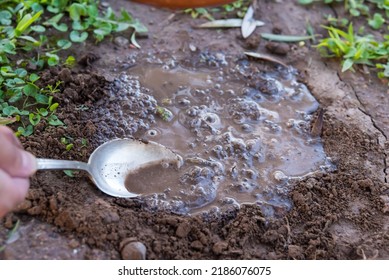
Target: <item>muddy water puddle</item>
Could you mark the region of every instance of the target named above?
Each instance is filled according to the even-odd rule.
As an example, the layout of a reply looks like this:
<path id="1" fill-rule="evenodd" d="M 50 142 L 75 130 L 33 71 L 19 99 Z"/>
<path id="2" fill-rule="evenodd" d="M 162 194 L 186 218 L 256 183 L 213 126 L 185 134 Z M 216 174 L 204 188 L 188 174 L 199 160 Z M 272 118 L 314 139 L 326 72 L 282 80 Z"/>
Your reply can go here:
<path id="1" fill-rule="evenodd" d="M 133 67 L 127 74 L 128 79 L 139 79 L 141 85 L 149 90 L 148 94 L 154 97 L 159 105 L 157 110 L 159 117 L 149 130 L 140 132 L 133 136 L 162 144 L 173 150 L 183 157 L 185 163 L 179 170 L 157 166 L 146 167 L 125 180 L 130 191 L 145 193 L 144 200 L 151 209 L 164 209 L 179 213 L 195 213 L 208 210 L 216 211 L 236 207 L 243 203 L 257 203 L 269 216 L 287 211 L 291 206 L 287 198 L 290 180 L 328 167 L 328 162 L 320 140 L 310 136 L 310 126 L 312 115 L 318 108 L 318 103 L 303 84 L 298 82 L 292 69 L 280 69 L 264 73 L 257 69 L 254 62 L 243 60 L 219 67 L 199 67 L 195 69 L 175 64 L 173 68 L 157 64 L 151 64 Z"/>

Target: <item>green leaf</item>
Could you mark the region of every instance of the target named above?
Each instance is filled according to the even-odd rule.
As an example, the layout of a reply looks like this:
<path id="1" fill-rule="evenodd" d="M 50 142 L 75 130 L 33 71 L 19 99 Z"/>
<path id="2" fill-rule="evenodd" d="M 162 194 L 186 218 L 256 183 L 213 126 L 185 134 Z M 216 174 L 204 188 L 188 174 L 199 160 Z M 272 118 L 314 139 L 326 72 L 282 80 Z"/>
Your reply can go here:
<path id="1" fill-rule="evenodd" d="M 31 26 L 31 30 L 36 31 L 34 32 L 42 33 L 46 31 L 46 28 L 44 26 L 40 25 L 33 25 L 35 26 Z"/>
<path id="2" fill-rule="evenodd" d="M 89 26 L 90 25 L 87 21 L 83 22 L 77 21 L 73 21 L 72 26 L 73 30 L 76 30 L 81 31 L 86 30 Z"/>
<path id="3" fill-rule="evenodd" d="M 61 32 L 67 32 L 68 30 L 68 26 L 64 23 L 59 24 L 55 23 L 54 22 L 53 27 L 56 29 Z"/>
<path id="4" fill-rule="evenodd" d="M 288 42 L 297 42 L 313 39 L 316 37 L 314 35 L 309 36 L 303 35 L 302 36 L 298 35 L 283 35 L 277 34 L 263 33 L 262 32 L 261 37 L 267 40 L 273 41 Z"/>
<path id="5" fill-rule="evenodd" d="M 66 146 L 66 150 L 68 151 L 72 149 L 74 145 L 75 144 L 71 143 L 67 145 Z"/>
<path id="6" fill-rule="evenodd" d="M 46 117 L 49 113 L 47 109 L 45 108 L 40 108 L 37 110 L 40 115 L 44 117 Z"/>
<path id="7" fill-rule="evenodd" d="M 7 100 L 11 103 L 14 103 L 20 100 L 21 100 L 22 96 L 23 98 L 23 93 L 20 91 L 18 92 L 10 98 Z"/>
<path id="8" fill-rule="evenodd" d="M 40 78 L 37 74 L 33 73 L 32 73 L 29 78 L 29 79 L 33 84 L 35 82 Z"/>
<path id="9" fill-rule="evenodd" d="M 65 14 L 61 13 L 54 16 L 42 24 L 50 26 L 52 26 L 59 31 L 64 32 L 65 32 L 68 30 L 68 26 L 64 23 L 59 23 L 59 22 Z"/>
<path id="10" fill-rule="evenodd" d="M 30 113 L 29 116 L 29 120 L 32 125 L 35 126 L 40 122 L 41 118 L 42 117 L 38 114 Z"/>
<path id="11" fill-rule="evenodd" d="M 70 32 L 70 39 L 72 42 L 76 42 L 80 43 L 85 41 L 88 37 L 88 33 L 87 32 L 83 32 L 81 33 L 75 30 L 74 30 Z"/>
<path id="12" fill-rule="evenodd" d="M 37 103 L 47 105 L 49 102 L 49 97 L 46 95 L 38 93 L 30 95 L 34 98 Z"/>
<path id="13" fill-rule="evenodd" d="M 62 18 L 65 15 L 63 13 L 57 14 L 42 24 L 51 26 L 55 23 L 58 23 Z"/>
<path id="14" fill-rule="evenodd" d="M 50 112 L 51 111 L 52 112 L 56 110 L 58 108 L 59 104 L 57 103 L 55 103 L 53 104 L 49 107 Z"/>
<path id="15" fill-rule="evenodd" d="M 374 29 L 378 29 L 385 23 L 385 19 L 383 17 L 380 13 L 375 13 L 373 17 L 373 18 L 368 20 L 368 24 Z"/>
<path id="16" fill-rule="evenodd" d="M 57 116 L 53 115 L 52 115 L 47 118 L 49 119 L 47 119 L 49 124 L 55 126 L 63 126 L 64 124 L 63 122 L 59 120 Z"/>
<path id="17" fill-rule="evenodd" d="M 21 135 L 25 136 L 26 137 L 32 135 L 33 131 L 33 127 L 32 125 L 28 125 L 26 128 L 20 127 L 18 127 L 18 134 Z"/>
<path id="18" fill-rule="evenodd" d="M 342 69 L 341 71 L 344 72 L 348 70 L 352 67 L 354 63 L 352 59 L 347 59 L 343 62 Z"/>
<path id="19" fill-rule="evenodd" d="M 74 177 L 74 170 L 64 170 L 63 172 L 68 176 L 70 177 Z"/>
<path id="20" fill-rule="evenodd" d="M 0 50 L 1 50 L 6 53 L 9 54 L 16 54 L 16 50 L 15 52 L 16 47 L 15 43 L 6 39 L 2 40 L 0 40 Z M 1 54 L 1 51 L 0 52 Z"/>
<path id="21" fill-rule="evenodd" d="M 26 96 L 32 96 L 38 93 L 38 87 L 32 84 L 28 84 L 23 87 L 23 92 L 24 92 Z"/>
<path id="22" fill-rule="evenodd" d="M 3 115 L 7 116 L 11 116 L 17 114 L 19 114 L 19 109 L 13 106 L 9 106 L 4 108 L 3 109 L 2 111 Z"/>
<path id="23" fill-rule="evenodd" d="M 20 78 L 23 78 L 27 76 L 27 71 L 23 68 L 19 68 L 15 70 L 15 74 Z"/>
<path id="24" fill-rule="evenodd" d="M 57 46 L 63 49 L 67 49 L 71 47 L 72 43 L 68 40 L 64 39 L 62 39 L 57 42 Z"/>
<path id="25" fill-rule="evenodd" d="M 19 36 L 34 22 L 39 18 L 43 11 L 40 11 L 33 15 L 33 17 L 30 13 L 23 16 L 23 17 L 19 22 L 15 29 L 15 36 Z"/>
<path id="26" fill-rule="evenodd" d="M 89 15 L 88 14 L 87 8 L 83 5 L 79 3 L 73 3 L 68 9 L 70 18 L 74 21 L 79 21 L 81 17 Z"/>
<path id="27" fill-rule="evenodd" d="M 60 60 L 58 55 L 50 53 L 46 53 L 46 55 L 48 58 L 48 60 L 47 61 L 49 66 L 53 66 L 58 65 L 59 61 Z"/>
<path id="28" fill-rule="evenodd" d="M 12 22 L 11 17 L 12 19 L 12 15 L 9 11 L 3 10 L 1 11 L 0 12 L 0 25 L 10 25 Z"/>
<path id="29" fill-rule="evenodd" d="M 121 20 L 123 21 L 132 22 L 133 20 L 132 16 L 129 14 L 127 10 L 123 9 L 121 9 Z"/>
<path id="30" fill-rule="evenodd" d="M 74 56 L 68 56 L 64 64 L 65 66 L 72 67 L 76 64 L 76 60 Z"/>

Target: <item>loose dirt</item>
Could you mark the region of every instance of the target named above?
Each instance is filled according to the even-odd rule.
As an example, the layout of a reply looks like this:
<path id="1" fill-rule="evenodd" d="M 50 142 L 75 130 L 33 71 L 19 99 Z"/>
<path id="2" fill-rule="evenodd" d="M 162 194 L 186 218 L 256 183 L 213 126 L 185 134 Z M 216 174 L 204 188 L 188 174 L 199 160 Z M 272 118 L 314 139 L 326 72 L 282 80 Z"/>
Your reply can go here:
<path id="1" fill-rule="evenodd" d="M 335 169 L 309 173 L 288 183 L 286 194 L 291 207 L 265 206 L 256 204 L 232 204 L 193 214 L 177 214 L 150 199 L 139 198 L 131 199 L 109 197 L 98 190 L 84 173 L 74 172 L 71 178 L 61 171 L 39 172 L 31 179 L 31 187 L 26 199 L 15 212 L 8 215 L 0 222 L 0 242 L 6 246 L 0 253 L 1 259 L 142 259 L 146 250 L 146 259 L 389 259 L 389 187 L 387 183 L 388 141 L 388 106 L 389 100 L 387 86 L 376 79 L 374 73 L 341 73 L 337 62 L 321 59 L 308 42 L 304 46 L 269 43 L 260 40 L 259 33 L 276 31 L 286 34 L 303 34 L 305 18 L 318 26 L 323 12 L 334 13 L 327 6 L 316 6 L 309 10 L 291 2 L 261 1 L 255 16 L 266 23 L 247 40 L 242 40 L 238 28 L 219 31 L 192 28 L 202 20 L 194 20 L 180 12 L 152 8 L 127 1 L 112 1 L 113 6 L 127 8 L 150 28 L 149 38 L 140 39 L 141 51 L 114 41 L 95 46 L 89 43 L 78 50 L 78 57 L 83 56 L 82 65 L 72 70 L 59 68 L 46 71 L 40 82 L 54 84 L 59 80 L 63 81 L 61 92 L 54 95 L 60 106 L 58 115 L 66 127 L 47 127 L 43 122 L 37 125 L 35 135 L 21 139 L 24 147 L 39 157 L 86 161 L 95 148 L 109 139 L 132 136 L 143 137 L 161 120 L 158 111 L 159 99 L 138 79 L 128 78 L 133 68 L 148 64 L 176 67 L 178 63 L 195 67 L 217 67 L 223 60 L 221 53 L 231 58 L 228 63 L 247 59 L 242 53 L 248 49 L 272 54 L 297 70 L 299 82 L 305 83 L 324 111 L 321 144 Z M 268 61 L 248 61 L 264 73 L 275 71 L 278 66 Z M 21 225 L 11 239 L 7 235 L 19 219 Z M 75 144 L 69 152 L 61 141 L 64 137 Z M 312 123 L 318 116 L 317 111 L 311 115 Z M 206 60 L 198 60 L 200 53 Z"/>

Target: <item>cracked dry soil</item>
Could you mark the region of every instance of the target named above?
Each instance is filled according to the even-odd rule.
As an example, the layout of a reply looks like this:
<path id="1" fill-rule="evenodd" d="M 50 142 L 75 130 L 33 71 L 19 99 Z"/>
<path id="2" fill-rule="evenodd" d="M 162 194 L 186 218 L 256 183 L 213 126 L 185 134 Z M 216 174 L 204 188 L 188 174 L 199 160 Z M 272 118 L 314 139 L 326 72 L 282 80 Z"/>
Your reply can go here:
<path id="1" fill-rule="evenodd" d="M 322 137 L 325 151 L 337 168 L 331 173 L 315 173 L 291 185 L 289 195 L 292 202 L 291 210 L 271 218 L 266 217 L 256 205 L 241 205 L 240 209 L 232 208 L 222 212 L 197 215 L 179 215 L 166 212 L 147 210 L 142 199 L 124 199 L 109 197 L 101 192 L 81 173 L 72 178 L 59 171 L 51 172 L 39 172 L 33 177 L 27 198 L 14 213 L 7 215 L 0 223 L 0 240 L 3 245 L 7 239 L 7 233 L 20 219 L 20 226 L 14 239 L 0 254 L 1 259 L 124 259 L 133 257 L 126 250 L 128 242 L 138 241 L 146 245 L 146 259 L 389 259 L 389 194 L 387 166 L 389 125 L 387 112 L 389 97 L 387 87 L 374 78 L 374 73 L 341 73 L 337 61 L 323 61 L 309 44 L 300 47 L 296 45 L 271 47 L 259 39 L 259 32 L 270 32 L 276 28 L 286 34 L 300 34 L 305 31 L 301 19 L 309 18 L 312 24 L 319 24 L 324 7 L 316 6 L 308 10 L 289 1 L 278 3 L 262 0 L 255 15 L 267 24 L 248 40 L 242 40 L 237 28 L 220 31 L 193 29 L 198 22 L 178 12 L 172 16 L 172 11 L 152 8 L 127 1 L 111 1 L 114 6 L 127 8 L 149 27 L 149 38 L 140 40 L 143 49 L 139 50 L 109 42 L 98 46 L 88 45 L 80 49 L 80 56 L 90 50 L 101 58 L 88 66 L 75 69 L 52 69 L 43 75 L 42 82 L 54 83 L 57 79 L 64 81 L 61 92 L 55 97 L 61 105 L 58 114 L 67 127 L 46 127 L 43 122 L 36 129 L 34 136 L 21 139 L 24 147 L 39 157 L 86 160 L 94 149 L 107 139 L 126 136 L 147 129 L 154 117 L 145 118 L 136 101 L 126 104 L 133 109 L 130 120 L 118 114 L 119 105 L 128 100 L 117 87 L 115 80 L 122 70 L 131 68 L 133 64 L 142 64 L 146 61 L 134 59 L 140 53 L 143 60 L 153 56 L 161 58 L 172 57 L 191 58 L 190 43 L 200 51 L 222 52 L 239 58 L 247 48 L 266 53 L 273 50 L 286 49 L 278 58 L 297 69 L 302 80 L 325 110 Z M 60 140 L 64 136 L 74 139 L 74 149 L 67 152 Z M 140 97 L 151 117 L 155 112 L 155 105 Z M 269 63 L 258 61 L 257 66 L 264 71 L 276 67 Z M 83 145 L 80 139 L 86 139 L 89 145 Z"/>

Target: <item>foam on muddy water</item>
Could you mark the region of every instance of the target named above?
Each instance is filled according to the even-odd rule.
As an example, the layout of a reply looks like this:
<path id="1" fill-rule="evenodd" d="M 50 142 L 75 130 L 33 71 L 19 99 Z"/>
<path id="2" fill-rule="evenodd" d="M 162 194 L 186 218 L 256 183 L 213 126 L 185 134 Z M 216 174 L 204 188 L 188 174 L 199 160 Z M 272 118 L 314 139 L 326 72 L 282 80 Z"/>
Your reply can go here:
<path id="1" fill-rule="evenodd" d="M 255 67 L 255 63 L 244 60 L 229 62 L 219 54 L 214 59 L 216 65 L 209 65 L 210 58 L 206 56 L 200 67 L 185 67 L 176 63 L 169 65 L 153 64 L 137 66 L 127 73 L 129 79 L 139 79 L 141 85 L 150 90 L 148 94 L 152 95 L 159 105 L 160 115 L 169 118 L 157 118 L 148 131 L 139 131 L 134 136 L 147 140 L 151 140 L 162 144 L 173 150 L 183 157 L 185 163 L 178 171 L 172 168 L 154 167 L 142 170 L 134 178 L 126 178 L 131 191 L 145 190 L 145 202 L 151 209 L 164 209 L 180 213 L 194 213 L 207 210 L 217 211 L 231 207 L 238 207 L 243 203 L 258 203 L 266 214 L 271 215 L 286 211 L 291 207 L 287 194 L 290 179 L 305 175 L 325 168 L 328 164 L 320 139 L 315 139 L 310 136 L 310 125 L 312 114 L 318 107 L 318 103 L 310 93 L 304 84 L 297 82 L 293 69 L 279 69 L 266 73 L 262 72 Z"/>

